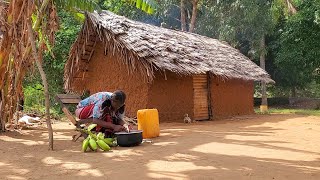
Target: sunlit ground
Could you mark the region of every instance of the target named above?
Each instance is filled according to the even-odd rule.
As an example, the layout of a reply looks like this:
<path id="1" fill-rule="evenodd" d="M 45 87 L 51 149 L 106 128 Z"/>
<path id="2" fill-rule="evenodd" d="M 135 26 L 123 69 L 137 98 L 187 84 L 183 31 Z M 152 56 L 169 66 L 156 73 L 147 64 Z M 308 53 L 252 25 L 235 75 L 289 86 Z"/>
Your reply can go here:
<path id="1" fill-rule="evenodd" d="M 8 132 L 0 135 L 0 179 L 86 179 L 90 178 L 111 179 L 190 179 L 320 179 L 320 117 L 312 116 L 288 114 L 268 114 L 239 117 L 229 119 L 209 122 L 200 122 L 191 124 L 173 123 L 161 124 L 161 136 L 150 143 L 146 142 L 137 147 L 125 148 L 121 147 L 113 148 L 111 152 L 93 152 L 85 153 L 81 152 L 81 142 L 72 142 L 71 137 L 74 132 L 72 126 L 67 123 L 54 123 L 54 151 L 47 151 L 47 134 L 44 128 L 29 130 L 24 130 L 20 133 L 16 132 Z"/>

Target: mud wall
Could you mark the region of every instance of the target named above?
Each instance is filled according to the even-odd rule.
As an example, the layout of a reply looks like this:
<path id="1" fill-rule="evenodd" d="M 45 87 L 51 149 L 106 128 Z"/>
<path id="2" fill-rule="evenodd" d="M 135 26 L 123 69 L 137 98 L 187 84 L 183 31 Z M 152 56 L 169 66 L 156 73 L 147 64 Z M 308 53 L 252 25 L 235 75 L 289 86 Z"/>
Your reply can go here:
<path id="1" fill-rule="evenodd" d="M 112 53 L 104 54 L 104 49 L 102 44 L 99 42 L 96 46 L 96 50 L 93 56 L 90 61 L 88 70 L 87 74 L 88 78 L 80 83 L 75 83 L 74 88 L 81 91 L 82 89 L 89 90 L 91 94 L 102 91 L 107 91 L 112 92 L 118 89 L 122 90 L 126 93 L 127 97 L 126 104 L 126 115 L 130 117 L 135 117 L 138 109 L 145 109 L 147 104 L 147 95 L 148 87 L 147 83 L 143 81 L 143 77 L 139 73 L 129 74 L 126 65 L 122 64 L 122 62 L 116 60 Z"/>
<path id="2" fill-rule="evenodd" d="M 157 108 L 159 112 L 159 116 L 160 122 L 169 122 L 167 121 L 183 122 L 184 114 L 188 113 L 192 119 L 193 113 L 193 91 L 192 76 L 179 76 L 175 74 L 170 72 L 166 72 L 167 81 L 164 75 L 158 72 L 155 77 L 155 79 L 151 85 L 150 83 L 149 90 L 147 106 L 149 108 Z"/>
<path id="3" fill-rule="evenodd" d="M 220 117 L 224 117 L 236 115 L 245 115 L 254 113 L 254 107 L 253 100 L 254 86 L 253 81 L 247 81 L 236 79 L 231 79 L 223 81 L 220 77 L 214 76 L 211 80 L 211 103 L 213 118 L 215 119 Z"/>

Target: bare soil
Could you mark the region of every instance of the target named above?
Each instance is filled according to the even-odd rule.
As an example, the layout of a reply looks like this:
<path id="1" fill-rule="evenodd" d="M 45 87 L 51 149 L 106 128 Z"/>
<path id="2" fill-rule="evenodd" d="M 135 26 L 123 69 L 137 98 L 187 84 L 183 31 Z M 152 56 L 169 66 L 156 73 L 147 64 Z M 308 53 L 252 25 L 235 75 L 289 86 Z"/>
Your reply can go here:
<path id="1" fill-rule="evenodd" d="M 65 122 L 60 122 L 53 124 L 54 131 L 54 151 L 48 151 L 47 134 L 45 127 L 4 133 L 0 134 L 0 179 L 86 179 L 90 178 L 109 179 L 178 179 L 293 179 L 320 179 L 320 117 L 296 115 L 253 115 L 208 122 L 200 122 L 191 124 L 173 123 L 161 123 L 161 136 L 154 139 L 152 143 L 144 143 L 139 146 L 130 148 L 118 147 L 109 152 L 97 152 L 85 153 L 81 152 L 81 141 L 71 142 L 71 136 L 75 133 L 73 126 Z"/>

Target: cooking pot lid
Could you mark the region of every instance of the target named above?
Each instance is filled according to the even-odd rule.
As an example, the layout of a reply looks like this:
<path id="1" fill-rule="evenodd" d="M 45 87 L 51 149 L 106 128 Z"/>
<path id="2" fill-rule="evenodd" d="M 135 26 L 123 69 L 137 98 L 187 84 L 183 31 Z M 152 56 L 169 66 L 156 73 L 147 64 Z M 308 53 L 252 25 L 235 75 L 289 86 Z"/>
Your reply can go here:
<path id="1" fill-rule="evenodd" d="M 128 133 L 129 132 L 117 132 L 114 134 L 118 135 L 131 134 L 141 133 L 144 131 L 140 130 L 132 130 Z"/>

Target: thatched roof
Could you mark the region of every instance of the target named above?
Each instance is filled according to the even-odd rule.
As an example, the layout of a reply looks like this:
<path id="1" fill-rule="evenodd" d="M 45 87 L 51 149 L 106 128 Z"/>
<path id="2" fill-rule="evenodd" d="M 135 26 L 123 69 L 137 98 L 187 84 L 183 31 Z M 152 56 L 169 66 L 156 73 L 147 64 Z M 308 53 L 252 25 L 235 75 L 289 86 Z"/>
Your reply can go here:
<path id="1" fill-rule="evenodd" d="M 100 13 L 93 13 L 87 14 L 87 18 L 79 35 L 71 50 L 69 59 L 65 68 L 65 84 L 67 88 L 77 70 L 79 72 L 81 62 L 86 61 L 90 61 L 97 41 L 102 41 L 105 46 L 105 51 L 119 55 L 118 59 L 127 65 L 129 73 L 137 71 L 141 73 L 146 77 L 152 80 L 154 70 L 169 71 L 184 75 L 199 74 L 209 72 L 213 74 L 227 78 L 236 78 L 248 80 L 273 82 L 267 72 L 262 69 L 236 49 L 215 39 L 210 38 L 196 34 L 167 29 L 135 21 L 119 16 L 107 11 L 103 11 Z"/>

